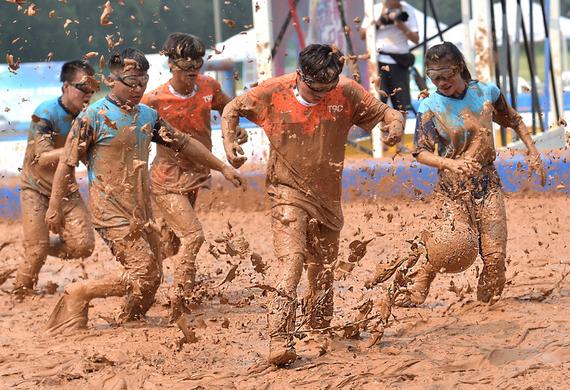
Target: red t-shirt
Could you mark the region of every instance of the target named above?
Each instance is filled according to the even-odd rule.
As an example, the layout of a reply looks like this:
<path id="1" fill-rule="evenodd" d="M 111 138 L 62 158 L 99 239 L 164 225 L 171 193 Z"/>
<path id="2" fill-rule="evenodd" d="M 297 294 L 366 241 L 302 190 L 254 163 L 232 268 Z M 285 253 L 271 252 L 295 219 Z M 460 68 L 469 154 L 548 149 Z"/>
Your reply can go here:
<path id="1" fill-rule="evenodd" d="M 210 115 L 211 110 L 217 110 L 221 112 L 230 99 L 222 91 L 219 83 L 212 78 L 204 75 L 198 75 L 194 92 L 188 96 L 177 94 L 171 87 L 169 82 L 144 95 L 141 102 L 157 110 L 161 118 L 178 130 L 190 135 L 211 150 L 212 149 Z M 197 188 L 209 185 L 210 172 L 208 168 L 188 160 L 179 159 L 173 150 L 157 144 L 157 153 L 152 164 L 150 174 L 153 193 L 157 194 L 176 193 L 185 194 Z"/>
<path id="2" fill-rule="evenodd" d="M 382 121 L 387 110 L 392 110 L 388 106 L 375 98 L 356 82 L 345 77 L 341 77 L 339 84 L 316 105 L 306 106 L 299 101 L 295 94 L 296 74 L 288 74 L 283 76 L 270 79 L 230 102 L 224 111 L 223 119 L 241 116 L 245 117 L 263 127 L 271 143 L 271 148 L 267 174 L 268 192 L 275 204 L 291 204 L 303 208 L 314 218 L 334 230 L 341 230 L 343 223 L 341 204 L 342 183 L 341 183 L 347 137 L 350 129 L 354 124 L 369 131 L 378 123 Z"/>

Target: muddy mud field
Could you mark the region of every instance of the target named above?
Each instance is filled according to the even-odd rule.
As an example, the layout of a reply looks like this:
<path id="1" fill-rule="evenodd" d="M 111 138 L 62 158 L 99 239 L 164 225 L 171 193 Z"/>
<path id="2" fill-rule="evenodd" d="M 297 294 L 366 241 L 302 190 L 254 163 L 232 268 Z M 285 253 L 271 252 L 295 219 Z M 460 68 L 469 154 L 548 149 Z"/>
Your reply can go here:
<path id="1" fill-rule="evenodd" d="M 160 289 L 146 322 L 119 325 L 115 322 L 122 300 L 118 298 L 92 301 L 88 330 L 50 337 L 42 333 L 48 316 L 66 285 L 76 280 L 96 278 L 121 269 L 98 236 L 94 255 L 82 261 L 66 261 L 49 257 L 40 275 L 39 294 L 19 303 L 9 294 L 14 278 L 4 274 L 0 297 L 0 388 L 30 389 L 208 389 L 212 388 L 267 389 L 399 388 L 420 389 L 508 388 L 513 389 L 565 389 L 570 381 L 570 276 L 568 248 L 570 211 L 567 195 L 508 194 L 506 202 L 509 228 L 507 282 L 501 301 L 491 306 L 476 302 L 477 274 L 482 266 L 480 259 L 464 274 L 438 275 L 426 302 L 416 309 L 396 308 L 380 344 L 366 348 L 371 334 L 364 332 L 359 340 L 344 340 L 342 327 L 353 320 L 358 307 L 368 299 L 378 297 L 381 286 L 368 290 L 363 286 L 379 262 L 388 263 L 407 253 L 411 241 L 429 219 L 434 206 L 429 200 L 410 200 L 401 198 L 355 199 L 344 205 L 346 224 L 342 233 L 340 259 L 348 259 L 351 241 L 372 239 L 366 255 L 348 275 L 335 281 L 334 333 L 327 336 L 299 330 L 296 346 L 300 358 L 287 370 L 267 365 L 268 337 L 266 329 L 267 286 L 275 286 L 278 264 L 272 254 L 269 214 L 261 196 L 244 208 L 242 200 L 214 191 L 200 194 L 198 210 L 207 238 L 198 258 L 198 287 L 192 314 L 185 315 L 186 336 L 178 325 L 168 324 L 168 285 L 172 279 L 171 261 L 164 260 L 165 283 Z M 23 255 L 21 224 L 17 221 L 0 222 L 0 272 L 15 268 Z M 242 257 L 225 246 L 228 235 L 245 239 L 250 246 Z M 301 289 L 307 288 L 303 278 Z"/>

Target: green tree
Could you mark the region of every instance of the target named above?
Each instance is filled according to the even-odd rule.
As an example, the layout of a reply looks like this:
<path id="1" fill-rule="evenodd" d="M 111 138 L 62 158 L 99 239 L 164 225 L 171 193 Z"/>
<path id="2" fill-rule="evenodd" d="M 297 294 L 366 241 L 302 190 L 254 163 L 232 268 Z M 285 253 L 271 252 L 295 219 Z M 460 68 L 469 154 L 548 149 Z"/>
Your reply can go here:
<path id="1" fill-rule="evenodd" d="M 114 10 L 109 19 L 113 24 L 105 26 L 100 25 L 100 18 L 103 8 L 104 0 L 98 4 L 90 1 L 68 0 L 63 2 L 54 0 L 36 0 L 37 11 L 34 16 L 28 16 L 26 11 L 32 2 L 28 0 L 22 7 L 3 1 L 0 5 L 0 58 L 3 63 L 5 53 L 10 53 L 26 62 L 41 61 L 46 59 L 51 51 L 53 60 L 65 60 L 82 57 L 85 53 L 93 51 L 102 54 L 108 53 L 106 36 L 112 35 L 115 42 L 123 37 L 124 44 L 136 47 L 147 53 L 158 52 L 168 34 L 176 31 L 192 33 L 202 38 L 208 47 L 214 44 L 214 27 L 213 4 L 211 0 L 138 0 L 110 1 Z M 222 34 L 223 40 L 244 30 L 246 26 L 252 24 L 251 0 L 221 0 L 222 18 L 234 20 L 236 24 L 234 28 L 223 25 Z"/>

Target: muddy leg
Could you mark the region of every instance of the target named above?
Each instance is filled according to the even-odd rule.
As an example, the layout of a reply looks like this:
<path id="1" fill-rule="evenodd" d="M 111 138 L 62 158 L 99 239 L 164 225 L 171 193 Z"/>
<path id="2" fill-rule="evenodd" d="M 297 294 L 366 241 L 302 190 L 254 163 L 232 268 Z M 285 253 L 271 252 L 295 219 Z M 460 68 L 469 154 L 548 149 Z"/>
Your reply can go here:
<path id="1" fill-rule="evenodd" d="M 160 247 L 162 258 L 165 259 L 175 255 L 179 252 L 180 244 L 180 240 L 177 236 L 164 217 L 160 207 L 156 201 L 156 195 L 153 194 L 152 199 L 152 205 L 153 215 L 160 239 Z"/>
<path id="2" fill-rule="evenodd" d="M 143 231 L 129 232 L 128 227 L 100 229 L 101 235 L 111 248 L 112 252 L 125 269 L 124 277 L 127 284 L 126 300 L 119 318 L 124 321 L 136 320 L 144 316 L 154 302 L 154 297 L 162 279 L 162 268 L 160 255 L 158 251 L 157 240 L 152 231 Z"/>
<path id="3" fill-rule="evenodd" d="M 107 278 L 102 280 L 84 281 L 72 284 L 65 288 L 64 294 L 60 298 L 50 316 L 46 325 L 46 333 L 51 334 L 56 334 L 78 329 L 82 329 L 87 327 L 88 317 L 88 308 L 90 300 L 96 298 L 104 298 L 110 296 L 124 296 L 127 292 L 127 281 L 122 277 L 118 276 L 113 278 Z"/>
<path id="4" fill-rule="evenodd" d="M 49 255 L 67 259 L 85 258 L 90 256 L 94 250 L 95 242 L 94 230 L 88 210 L 79 193 L 73 193 L 67 200 L 63 202 L 63 210 L 65 214 L 65 224 L 63 232 L 60 236 L 50 237 L 50 242 Z"/>
<path id="5" fill-rule="evenodd" d="M 196 268 L 196 257 L 205 239 L 202 227 L 193 208 L 194 198 L 185 195 L 173 194 L 155 195 L 155 202 L 167 224 L 171 227 L 180 241 L 180 247 L 178 253 L 173 259 L 174 268 L 175 266 L 173 285 L 171 291 L 171 322 L 176 321 L 184 311 L 185 303 L 190 300 L 195 286 Z"/>
<path id="6" fill-rule="evenodd" d="M 293 345 L 293 336 L 295 329 L 295 322 L 297 303 L 297 287 L 300 280 L 306 255 L 307 239 L 307 215 L 305 211 L 293 206 L 274 206 L 272 210 L 272 226 L 275 254 L 279 261 L 279 267 L 281 271 L 280 282 L 277 287 L 278 293 L 272 293 L 268 316 L 268 325 L 270 333 L 270 350 L 268 360 L 271 364 L 282 366 L 290 364 L 296 360 L 296 353 Z"/>
<path id="7" fill-rule="evenodd" d="M 332 320 L 334 308 L 334 293 L 333 289 L 334 275 L 334 271 L 333 266 L 338 255 L 339 239 L 339 231 L 333 231 L 322 225 L 317 225 L 310 222 L 310 226 L 308 237 L 312 249 L 307 266 L 307 274 L 309 285 L 308 295 L 305 300 L 306 302 L 306 314 L 308 318 L 308 324 L 310 328 L 316 329 L 329 327 Z"/>
<path id="8" fill-rule="evenodd" d="M 507 235 L 506 214 L 502 190 L 498 188 L 492 190 L 486 197 L 482 205 L 478 206 L 478 220 L 480 236 L 480 252 L 484 265 L 479 279 L 477 291 L 477 299 L 483 302 L 488 302 L 493 303 L 500 299 L 506 280 L 505 274 L 506 270 L 505 262 L 506 252 Z"/>
<path id="9" fill-rule="evenodd" d="M 14 289 L 14 293 L 21 297 L 32 291 L 37 282 L 39 273 L 46 259 L 49 249 L 49 232 L 44 220 L 48 204 L 48 198 L 35 191 L 28 189 L 24 189 L 20 193 L 22 213 L 22 221 L 24 238 L 23 243 L 25 255 L 18 267 Z"/>
<path id="10" fill-rule="evenodd" d="M 89 280 L 75 283 L 67 287 L 63 295 L 58 302 L 48 321 L 45 331 L 52 334 L 86 327 L 88 319 L 88 304 L 92 299 L 128 295 L 120 317 L 124 321 L 133 320 L 143 316 L 153 303 L 156 290 L 160 283 L 161 274 L 160 259 L 156 254 L 156 248 L 149 233 L 139 231 L 134 233 L 129 232 L 129 226 L 113 228 L 99 229 L 100 234 L 110 247 L 112 252 L 125 268 L 124 272 L 120 275 L 97 280 Z"/>

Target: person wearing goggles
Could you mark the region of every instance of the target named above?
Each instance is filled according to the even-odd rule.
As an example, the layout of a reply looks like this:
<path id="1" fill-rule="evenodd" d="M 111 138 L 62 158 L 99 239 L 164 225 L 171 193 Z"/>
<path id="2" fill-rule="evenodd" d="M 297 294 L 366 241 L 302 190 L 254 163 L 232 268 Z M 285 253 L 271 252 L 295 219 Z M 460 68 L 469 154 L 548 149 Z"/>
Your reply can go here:
<path id="1" fill-rule="evenodd" d="M 77 185 L 73 177 L 73 185 L 66 190 L 62 205 L 64 224 L 57 236 L 50 236 L 45 220 L 52 188 L 53 179 L 57 164 L 73 121 L 99 88 L 98 82 L 94 78 L 94 70 L 87 62 L 76 60 L 64 63 L 59 78 L 62 82 L 62 96 L 42 102 L 33 113 L 21 175 L 21 201 L 25 256 L 19 265 L 13 290 L 20 300 L 32 292 L 37 283 L 39 274 L 48 254 L 54 256 L 67 259 L 88 257 L 93 251 L 95 239 L 87 208 L 77 190 Z"/>
<path id="2" fill-rule="evenodd" d="M 422 304 L 427 298 L 431 284 L 439 272 L 453 273 L 462 272 L 471 266 L 479 254 L 483 262 L 483 267 L 478 279 L 477 300 L 491 304 L 500 299 L 505 283 L 507 235 L 507 224 L 502 184 L 494 164 L 496 156 L 492 121 L 513 130 L 527 147 L 530 171 L 536 173 L 544 187 L 546 179 L 545 170 L 539 153 L 520 115 L 510 106 L 497 86 L 472 79 L 462 54 L 455 45 L 447 41 L 430 48 L 425 55 L 426 73 L 438 90 L 420 102 L 414 141 L 415 149 L 413 154 L 418 162 L 438 169 L 438 180 L 434 202 L 436 215 L 422 234 L 414 252 L 403 266 L 398 268 L 392 289 L 394 305 L 411 306 Z"/>
<path id="3" fill-rule="evenodd" d="M 295 330 L 297 301 L 297 287 L 306 264 L 309 285 L 304 314 L 306 322 L 311 329 L 323 329 L 330 325 L 333 313 L 333 274 L 339 246 L 339 235 L 344 223 L 341 206 L 342 174 L 348 131 L 354 124 L 370 132 L 378 123 L 382 123 L 383 141 L 390 146 L 399 142 L 403 132 L 403 118 L 401 114 L 375 98 L 356 82 L 340 75 L 344 64 L 342 53 L 329 45 L 311 44 L 300 53 L 297 72 L 270 79 L 231 101 L 223 110 L 222 129 L 227 158 L 236 168 L 246 161 L 236 136 L 236 128 L 240 117 L 245 117 L 263 128 L 270 141 L 270 152 L 267 175 L 266 189 L 272 205 L 271 218 L 274 251 L 278 262 L 272 269 L 280 270 L 279 284 L 272 296 L 268 315 L 270 336 L 268 362 L 282 367 L 291 364 L 297 357 L 293 340 Z"/>
<path id="4" fill-rule="evenodd" d="M 136 49 L 129 47 L 115 51 L 109 58 L 108 64 L 111 74 L 109 80 L 111 89 L 108 95 L 87 107 L 78 117 L 71 129 L 54 176 L 52 192 L 45 221 L 51 231 L 60 231 L 64 222 L 64 199 L 69 177 L 73 177 L 75 168 L 82 159 L 88 167 L 89 187 L 89 200 L 93 224 L 95 228 L 124 268 L 122 272 L 71 284 L 57 303 L 48 321 L 47 332 L 52 334 L 85 327 L 88 321 L 88 306 L 92 299 L 113 296 L 126 296 L 119 319 L 124 322 L 142 319 L 153 303 L 155 294 L 161 282 L 162 268 L 159 237 L 153 227 L 150 190 L 150 180 L 147 166 L 150 141 L 173 149 L 182 159 L 191 159 L 209 168 L 220 171 L 226 179 L 236 186 L 244 184 L 235 170 L 218 159 L 200 142 L 178 130 L 161 118 L 157 111 L 139 102 L 147 88 L 149 63 L 143 53 Z"/>
<path id="5" fill-rule="evenodd" d="M 205 239 L 203 230 L 194 208 L 200 188 L 209 188 L 211 180 L 209 168 L 191 159 L 180 159 L 175 150 L 158 144 L 156 155 L 150 170 L 151 188 L 157 222 L 160 226 L 162 247 L 165 258 L 173 255 L 174 272 L 173 285 L 170 292 L 171 313 L 170 320 L 175 322 L 184 311 L 188 312 L 194 288 L 196 275 L 196 257 Z M 168 62 L 172 76 L 170 80 L 144 96 L 141 102 L 155 109 L 163 119 L 179 130 L 192 137 L 211 151 L 212 146 L 211 131 L 211 111 L 215 110 L 221 113 L 230 99 L 222 90 L 220 84 L 213 78 L 199 73 L 204 63 L 205 46 L 199 38 L 190 34 L 177 32 L 169 35 L 162 48 L 162 53 L 168 57 Z"/>

